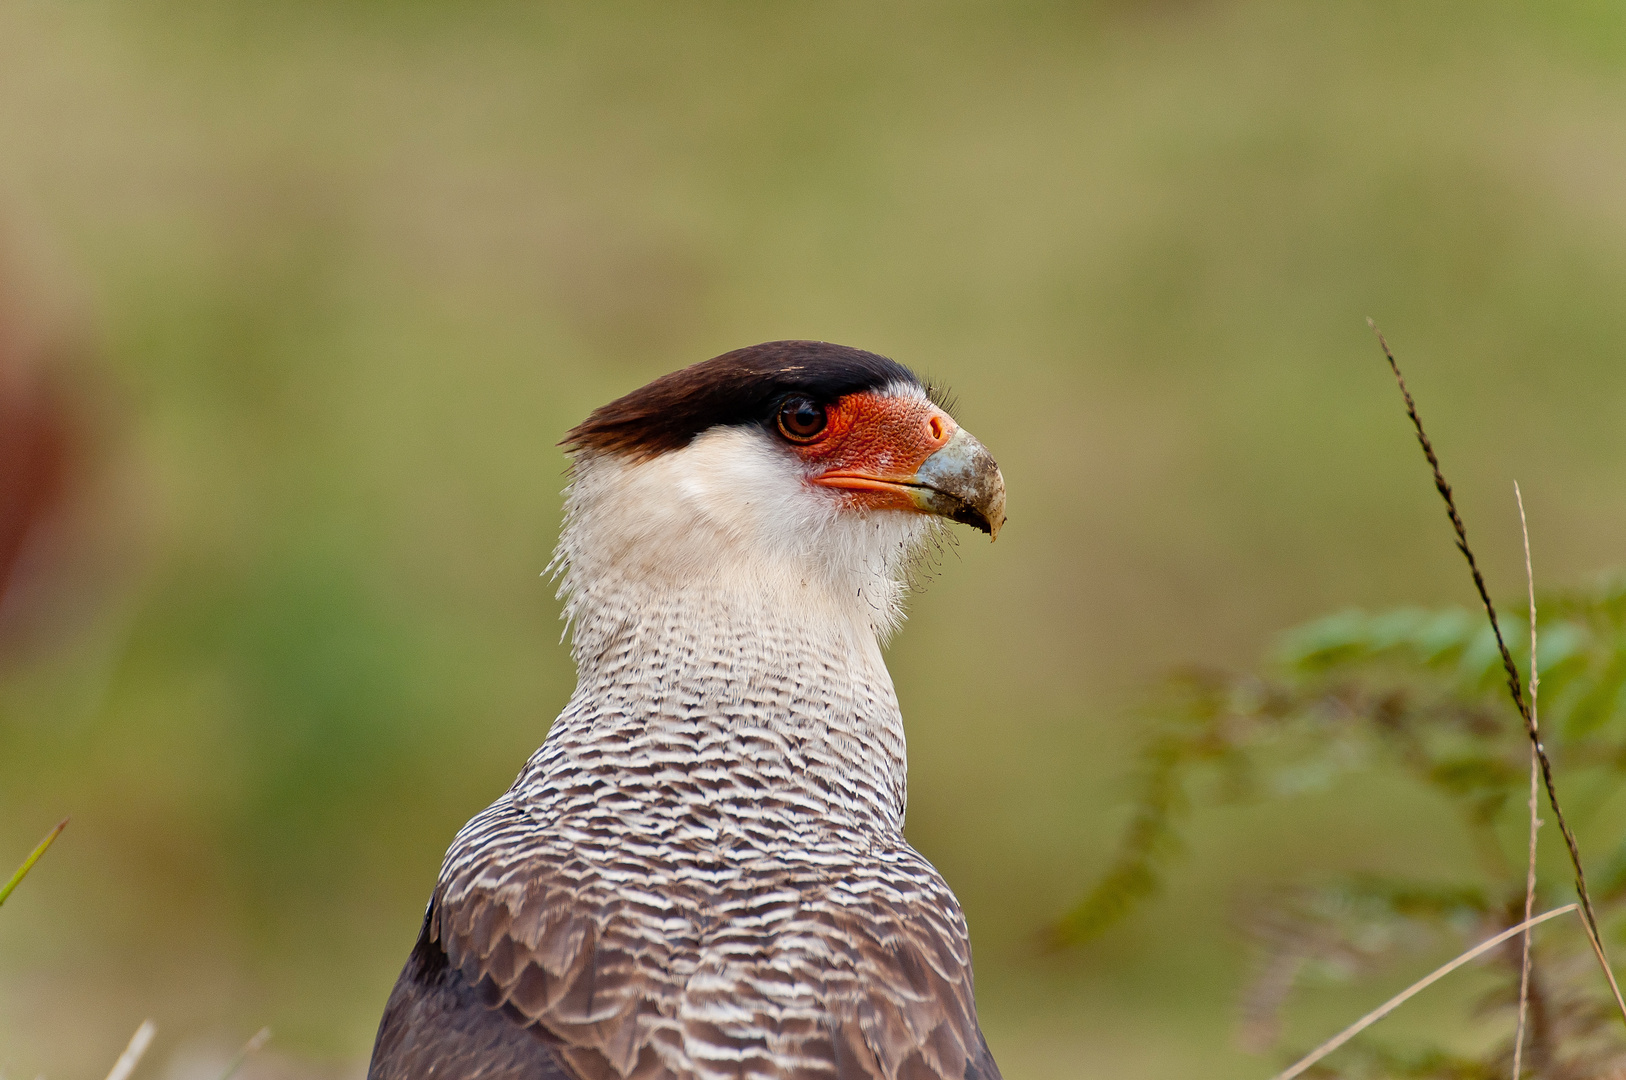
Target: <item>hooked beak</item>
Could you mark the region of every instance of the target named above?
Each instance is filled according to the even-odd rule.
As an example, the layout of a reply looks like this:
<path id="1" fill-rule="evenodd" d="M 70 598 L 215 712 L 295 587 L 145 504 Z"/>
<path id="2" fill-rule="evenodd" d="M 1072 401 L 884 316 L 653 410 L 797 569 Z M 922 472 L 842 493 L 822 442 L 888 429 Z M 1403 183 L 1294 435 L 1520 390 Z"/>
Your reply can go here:
<path id="1" fill-rule="evenodd" d="M 838 469 L 813 478 L 814 484 L 841 489 L 863 496 L 891 500 L 889 505 L 943 517 L 981 529 L 994 539 L 1005 520 L 1005 488 L 999 468 L 986 447 L 960 427 L 954 426 L 946 441 L 927 454 L 912 473 L 902 475 L 883 470 L 861 469 Z"/>
<path id="2" fill-rule="evenodd" d="M 947 443 L 923 461 L 915 474 L 906 481 L 910 499 L 919 510 L 978 528 L 994 540 L 1005 520 L 1005 486 L 997 463 L 985 447 L 962 428 L 957 428 Z"/>

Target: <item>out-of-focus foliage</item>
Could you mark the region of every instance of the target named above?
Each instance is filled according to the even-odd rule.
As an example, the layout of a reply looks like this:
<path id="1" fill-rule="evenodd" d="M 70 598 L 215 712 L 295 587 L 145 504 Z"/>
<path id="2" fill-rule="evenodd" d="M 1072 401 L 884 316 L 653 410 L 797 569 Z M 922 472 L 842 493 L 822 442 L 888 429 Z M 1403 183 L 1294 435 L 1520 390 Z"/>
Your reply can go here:
<path id="1" fill-rule="evenodd" d="M 1375 614 L 1349 610 L 1286 633 L 1265 673 L 1188 672 L 1172 682 L 1169 702 L 1149 714 L 1153 728 L 1140 755 L 1139 791 L 1130 825 L 1111 869 L 1056 931 L 1064 944 L 1091 938 L 1156 888 L 1186 816 L 1205 802 L 1288 799 L 1353 771 L 1396 771 L 1443 797 L 1456 811 L 1478 856 L 1478 872 L 1466 878 L 1358 874 L 1320 885 L 1302 884 L 1263 901 L 1244 918 L 1256 946 L 1255 973 L 1243 994 L 1243 1041 L 1262 1050 L 1279 1040 L 1281 1009 L 1303 975 L 1364 976 L 1444 935 L 1465 941 L 1489 936 L 1523 920 L 1527 854 L 1519 824 L 1529 819 L 1530 749 L 1520 718 L 1508 703 L 1496 638 L 1483 617 L 1470 610 L 1406 608 Z M 1626 578 L 1616 577 L 1588 590 L 1548 596 L 1538 608 L 1540 730 L 1563 794 L 1617 787 L 1626 776 Z M 1583 934 L 1550 925 L 1536 933 L 1526 1076 L 1583 1080 L 1615 1076 L 1626 1062 L 1626 1034 Z M 1521 966 L 1518 938 L 1497 952 L 1500 976 L 1481 1004 L 1503 1019 L 1506 1035 L 1477 1057 L 1440 1048 L 1404 1054 L 1369 1044 L 1320 1066 L 1313 1076 L 1401 1076 L 1456 1080 L 1507 1075 Z M 1626 830 L 1592 860 L 1592 891 L 1605 932 L 1626 916 Z M 1503 616 L 1503 638 L 1522 645 L 1521 669 L 1529 672 L 1528 625 Z M 1569 880 L 1556 874 L 1539 887 L 1555 896 Z M 1562 844 L 1554 829 L 1546 830 L 1547 844 Z"/>

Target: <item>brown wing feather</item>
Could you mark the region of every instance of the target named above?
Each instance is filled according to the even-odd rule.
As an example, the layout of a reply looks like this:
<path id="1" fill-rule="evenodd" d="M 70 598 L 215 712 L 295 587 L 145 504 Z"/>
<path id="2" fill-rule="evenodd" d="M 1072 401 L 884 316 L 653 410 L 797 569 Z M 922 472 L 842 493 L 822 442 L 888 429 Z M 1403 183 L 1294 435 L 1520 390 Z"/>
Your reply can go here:
<path id="1" fill-rule="evenodd" d="M 429 919 L 392 992 L 381 1023 L 368 1072 L 368 1080 L 549 1080 L 581 1080 L 565 1069 L 538 1031 L 507 1013 L 492 1009 L 480 1002 L 429 935 Z"/>
<path id="2" fill-rule="evenodd" d="M 466 861 L 440 886 L 426 933 L 485 1009 L 533 1026 L 572 1080 L 680 1080 L 716 1076 L 782 1077 L 797 1080 L 1000 1080 L 976 1021 L 967 934 L 956 903 L 933 870 L 899 839 L 882 860 L 901 872 L 880 879 L 870 864 L 847 869 L 776 864 L 733 868 L 734 887 L 722 892 L 671 881 L 641 893 L 585 859 L 551 860 L 531 844 L 489 852 L 487 859 Z M 494 820 L 505 812 L 495 806 L 483 832 L 514 835 L 525 822 Z"/>

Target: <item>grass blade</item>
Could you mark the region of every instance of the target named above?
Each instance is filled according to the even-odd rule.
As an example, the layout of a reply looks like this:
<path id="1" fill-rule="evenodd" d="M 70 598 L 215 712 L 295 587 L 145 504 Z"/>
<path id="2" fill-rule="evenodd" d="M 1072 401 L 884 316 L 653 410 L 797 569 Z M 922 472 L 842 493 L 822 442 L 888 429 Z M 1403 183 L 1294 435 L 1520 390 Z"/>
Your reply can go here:
<path id="1" fill-rule="evenodd" d="M 1540 682 L 1538 659 L 1537 614 L 1528 529 L 1520 490 L 1516 480 L 1514 485 L 1520 518 L 1527 576 L 1531 649 L 1529 687 L 1531 728 L 1539 732 L 1538 695 Z M 1542 823 L 1538 815 L 1539 763 L 1534 743 L 1530 751 L 1529 822 L 1529 840 L 1524 918 L 1527 922 L 1533 915 L 1537 879 L 1536 868 L 1539 828 Z M 1521 975 L 1511 1080 L 1520 1080 L 1528 1011 L 1531 968 L 1531 932 L 1526 930 L 1522 939 Z"/>
<path id="2" fill-rule="evenodd" d="M 68 825 L 69 819 L 64 817 L 36 847 L 4 886 L 0 888 L 0 904 L 1 906 L 30 871 L 34 865 Z"/>
<path id="3" fill-rule="evenodd" d="M 127 1080 L 138 1064 L 148 1048 L 156 1032 L 156 1024 L 149 1018 L 141 1023 L 132 1036 L 126 1048 L 117 1060 L 108 1075 L 106 1080 Z"/>
<path id="4" fill-rule="evenodd" d="M 1292 1066 L 1277 1075 L 1273 1080 L 1293 1080 L 1371 1025 L 1382 1019 L 1412 997 L 1435 982 L 1529 928 L 1563 914 L 1580 910 L 1578 903 L 1571 903 L 1551 910 L 1499 933 L 1433 971 L 1319 1046 Z"/>
<path id="5" fill-rule="evenodd" d="M 1466 534 L 1466 530 L 1455 503 L 1452 488 L 1444 476 L 1433 446 L 1426 432 L 1394 355 L 1374 321 L 1369 318 L 1367 323 L 1376 336 L 1398 385 L 1419 444 L 1431 469 L 1435 486 L 1445 504 L 1456 535 L 1456 545 L 1467 562 L 1501 656 L 1508 689 L 1538 760 L 1544 785 L 1556 824 L 1569 854 L 1585 932 L 1609 984 L 1622 1018 L 1626 1022 L 1626 1003 L 1604 950 L 1587 884 L 1578 844 L 1567 822 L 1557 794 L 1553 770 L 1523 690 L 1521 677 L 1504 640 L 1494 606 Z"/>
<path id="6" fill-rule="evenodd" d="M 270 1027 L 262 1027 L 255 1035 L 250 1038 L 231 1061 L 219 1080 L 230 1080 L 242 1066 L 250 1056 L 257 1052 L 269 1041 L 272 1033 Z"/>

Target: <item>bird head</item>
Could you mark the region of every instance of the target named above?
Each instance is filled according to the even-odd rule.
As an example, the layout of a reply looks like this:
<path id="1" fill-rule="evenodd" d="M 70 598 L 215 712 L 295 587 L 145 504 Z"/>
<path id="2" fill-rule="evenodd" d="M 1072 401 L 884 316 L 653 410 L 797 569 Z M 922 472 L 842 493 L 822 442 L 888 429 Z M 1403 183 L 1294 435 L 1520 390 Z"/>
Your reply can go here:
<path id="1" fill-rule="evenodd" d="M 876 354 L 823 342 L 778 341 L 741 349 L 672 373 L 594 411 L 564 439 L 574 462 L 559 556 L 567 592 L 577 597 L 601 579 L 649 588 L 694 587 L 758 589 L 793 583 L 838 597 L 850 594 L 880 617 L 870 619 L 883 632 L 895 624 L 904 576 L 915 555 L 945 521 L 964 523 L 995 537 L 1004 521 L 1004 481 L 991 454 L 955 421 L 924 383 L 906 367 Z"/>

